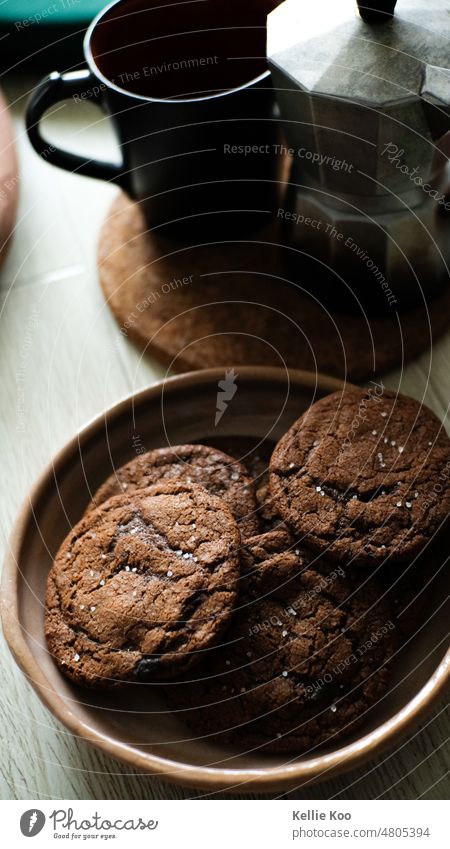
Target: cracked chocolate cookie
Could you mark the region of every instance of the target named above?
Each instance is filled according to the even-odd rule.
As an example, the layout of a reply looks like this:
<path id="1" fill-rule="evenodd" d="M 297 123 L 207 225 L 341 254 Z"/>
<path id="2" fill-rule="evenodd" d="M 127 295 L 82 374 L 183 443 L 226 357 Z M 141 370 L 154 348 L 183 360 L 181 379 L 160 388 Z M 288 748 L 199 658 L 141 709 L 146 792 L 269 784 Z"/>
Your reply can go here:
<path id="1" fill-rule="evenodd" d="M 247 537 L 259 532 L 259 528 L 253 484 L 243 465 L 218 449 L 203 445 L 182 445 L 152 450 L 139 456 L 120 468 L 108 478 L 95 494 L 87 513 L 109 498 L 122 492 L 129 494 L 138 489 L 142 489 L 155 484 L 162 480 L 176 479 L 201 485 L 214 495 L 222 498 L 226 503 L 238 522 L 242 535 Z"/>
<path id="2" fill-rule="evenodd" d="M 367 390 L 355 388 L 329 395 L 316 403 L 295 423 L 279 442 L 273 453 L 270 464 L 270 489 L 280 515 L 302 543 L 334 560 L 364 565 L 377 564 L 389 557 L 391 563 L 414 557 L 442 526 L 450 513 L 450 441 L 437 417 L 426 407 L 411 398 L 375 386 Z"/>
<path id="3" fill-rule="evenodd" d="M 259 446 L 259 453 L 253 453 L 245 459 L 244 463 L 254 483 L 255 494 L 257 507 L 257 513 L 259 524 L 259 534 L 279 528 L 285 528 L 285 525 L 280 516 L 276 508 L 269 490 L 269 464 L 270 456 L 272 452 L 269 448 L 269 444 Z M 241 455 L 245 456 L 244 450 Z"/>
<path id="4" fill-rule="evenodd" d="M 244 574 L 237 612 L 219 647 L 209 653 L 190 679 L 166 687 L 169 702 L 178 715 L 199 736 L 232 743 L 242 752 L 257 748 L 275 752 L 312 752 L 322 744 L 335 745 L 336 741 L 352 733 L 366 717 L 366 713 L 387 691 L 389 679 L 388 662 L 396 647 L 395 626 L 391 607 L 371 578 L 364 583 L 346 574 L 340 565 L 333 566 L 321 560 L 311 561 L 284 531 L 273 531 L 248 540 L 244 548 L 242 567 Z"/>
<path id="5" fill-rule="evenodd" d="M 260 484 L 256 489 L 256 499 L 258 507 L 258 516 L 261 527 L 261 532 L 267 532 L 273 530 L 286 528 L 285 524 L 281 518 L 270 491 L 269 482 L 269 476 L 267 472 Z"/>
<path id="6" fill-rule="evenodd" d="M 110 499 L 76 525 L 61 546 L 48 577 L 45 626 L 48 648 L 62 671 L 76 683 L 91 687 L 104 688 L 127 682 L 148 682 L 169 677 L 199 660 L 202 652 L 216 641 L 231 617 L 237 591 L 240 535 L 235 521 L 225 504 L 200 486 L 168 481 L 133 495 L 132 499 L 122 495 Z"/>

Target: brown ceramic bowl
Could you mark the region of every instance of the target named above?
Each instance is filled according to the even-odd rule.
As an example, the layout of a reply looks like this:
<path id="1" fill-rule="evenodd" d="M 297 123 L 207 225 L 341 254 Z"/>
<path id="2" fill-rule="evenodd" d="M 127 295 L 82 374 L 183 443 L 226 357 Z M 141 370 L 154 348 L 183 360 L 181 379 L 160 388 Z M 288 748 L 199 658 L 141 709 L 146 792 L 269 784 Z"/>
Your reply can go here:
<path id="1" fill-rule="evenodd" d="M 139 695 L 99 693 L 78 689 L 60 674 L 47 651 L 44 636 L 44 597 L 47 574 L 57 549 L 71 526 L 81 517 L 92 491 L 119 465 L 141 450 L 163 445 L 199 441 L 211 442 L 226 447 L 232 437 L 240 437 L 255 445 L 262 440 L 275 441 L 314 400 L 344 385 L 332 378 L 275 369 L 241 368 L 237 379 L 238 390 L 216 428 L 214 424 L 218 381 L 224 378 L 223 370 L 209 370 L 175 377 L 128 398 L 89 424 L 59 453 L 32 489 L 14 528 L 3 575 L 2 592 L 2 615 L 5 635 L 16 660 L 47 707 L 71 732 L 131 766 L 187 786 L 219 790 L 280 792 L 351 769 L 410 733 L 430 708 L 450 677 L 450 653 L 447 649 L 447 618 L 441 603 L 445 595 L 443 568 L 435 597 L 428 612 L 424 606 L 422 627 L 395 663 L 390 694 L 367 717 L 366 725 L 344 745 L 319 751 L 312 756 L 283 757 L 252 752 L 244 754 L 203 740 L 197 740 L 167 709 L 156 688 L 139 688 Z"/>

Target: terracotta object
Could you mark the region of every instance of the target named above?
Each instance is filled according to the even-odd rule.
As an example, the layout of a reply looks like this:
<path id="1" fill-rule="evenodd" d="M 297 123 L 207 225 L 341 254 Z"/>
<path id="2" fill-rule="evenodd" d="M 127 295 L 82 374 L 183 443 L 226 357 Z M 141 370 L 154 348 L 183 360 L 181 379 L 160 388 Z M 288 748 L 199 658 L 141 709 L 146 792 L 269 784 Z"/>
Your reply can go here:
<path id="1" fill-rule="evenodd" d="M 15 149 L 14 134 L 12 123 L 6 102 L 0 90 L 0 266 L 5 257 L 11 240 L 11 235 L 15 224 L 19 190 L 18 165 Z"/>

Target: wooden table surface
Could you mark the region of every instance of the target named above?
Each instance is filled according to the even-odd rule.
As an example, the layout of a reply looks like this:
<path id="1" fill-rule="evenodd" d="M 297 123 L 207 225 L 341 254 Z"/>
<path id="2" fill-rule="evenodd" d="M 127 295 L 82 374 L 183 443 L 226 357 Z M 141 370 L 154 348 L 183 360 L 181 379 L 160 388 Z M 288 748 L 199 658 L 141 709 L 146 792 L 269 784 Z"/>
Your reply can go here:
<path id="1" fill-rule="evenodd" d="M 116 191 L 113 187 L 52 168 L 33 153 L 25 137 L 23 114 L 25 100 L 34 80 L 10 80 L 5 87 L 14 117 L 22 179 L 19 213 L 13 244 L 0 275 L 0 462 L 3 484 L 0 500 L 1 545 L 4 551 L 16 512 L 34 480 L 53 454 L 88 420 L 124 396 L 149 385 L 163 376 L 164 370 L 134 348 L 119 332 L 98 287 L 95 259 L 97 232 Z M 188 798 L 199 795 L 132 771 L 73 737 L 50 716 L 15 665 L 2 638 L 0 646 L 0 798 L 103 799 Z M 449 798 L 448 751 L 449 716 L 444 702 L 412 738 L 364 768 L 313 787 L 297 789 L 290 797 L 312 799 L 381 799 Z M 450 393 L 450 333 L 413 364 L 383 377 L 385 384 L 426 401 L 441 418 L 446 418 Z M 45 122 L 50 140 L 66 140 L 72 147 L 94 156 L 115 156 L 114 141 L 106 120 L 91 104 L 64 104 Z"/>

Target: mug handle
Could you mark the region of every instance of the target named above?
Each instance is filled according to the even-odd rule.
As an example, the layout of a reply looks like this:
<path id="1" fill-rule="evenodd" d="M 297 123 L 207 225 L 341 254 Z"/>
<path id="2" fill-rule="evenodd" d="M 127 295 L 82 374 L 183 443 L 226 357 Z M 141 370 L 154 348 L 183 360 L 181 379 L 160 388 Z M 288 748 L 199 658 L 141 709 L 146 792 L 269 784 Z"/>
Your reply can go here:
<path id="1" fill-rule="evenodd" d="M 43 138 L 40 131 L 40 122 L 44 114 L 50 107 L 63 100 L 68 99 L 77 95 L 81 97 L 85 94 L 96 100 L 99 94 L 95 92 L 99 86 L 98 80 L 88 68 L 77 71 L 61 74 L 57 72 L 52 73 L 40 82 L 29 100 L 26 111 L 26 128 L 29 139 L 35 151 L 46 161 L 60 168 L 87 176 L 115 183 L 127 189 L 124 163 L 118 164 L 86 159 L 82 156 L 55 147 Z"/>

